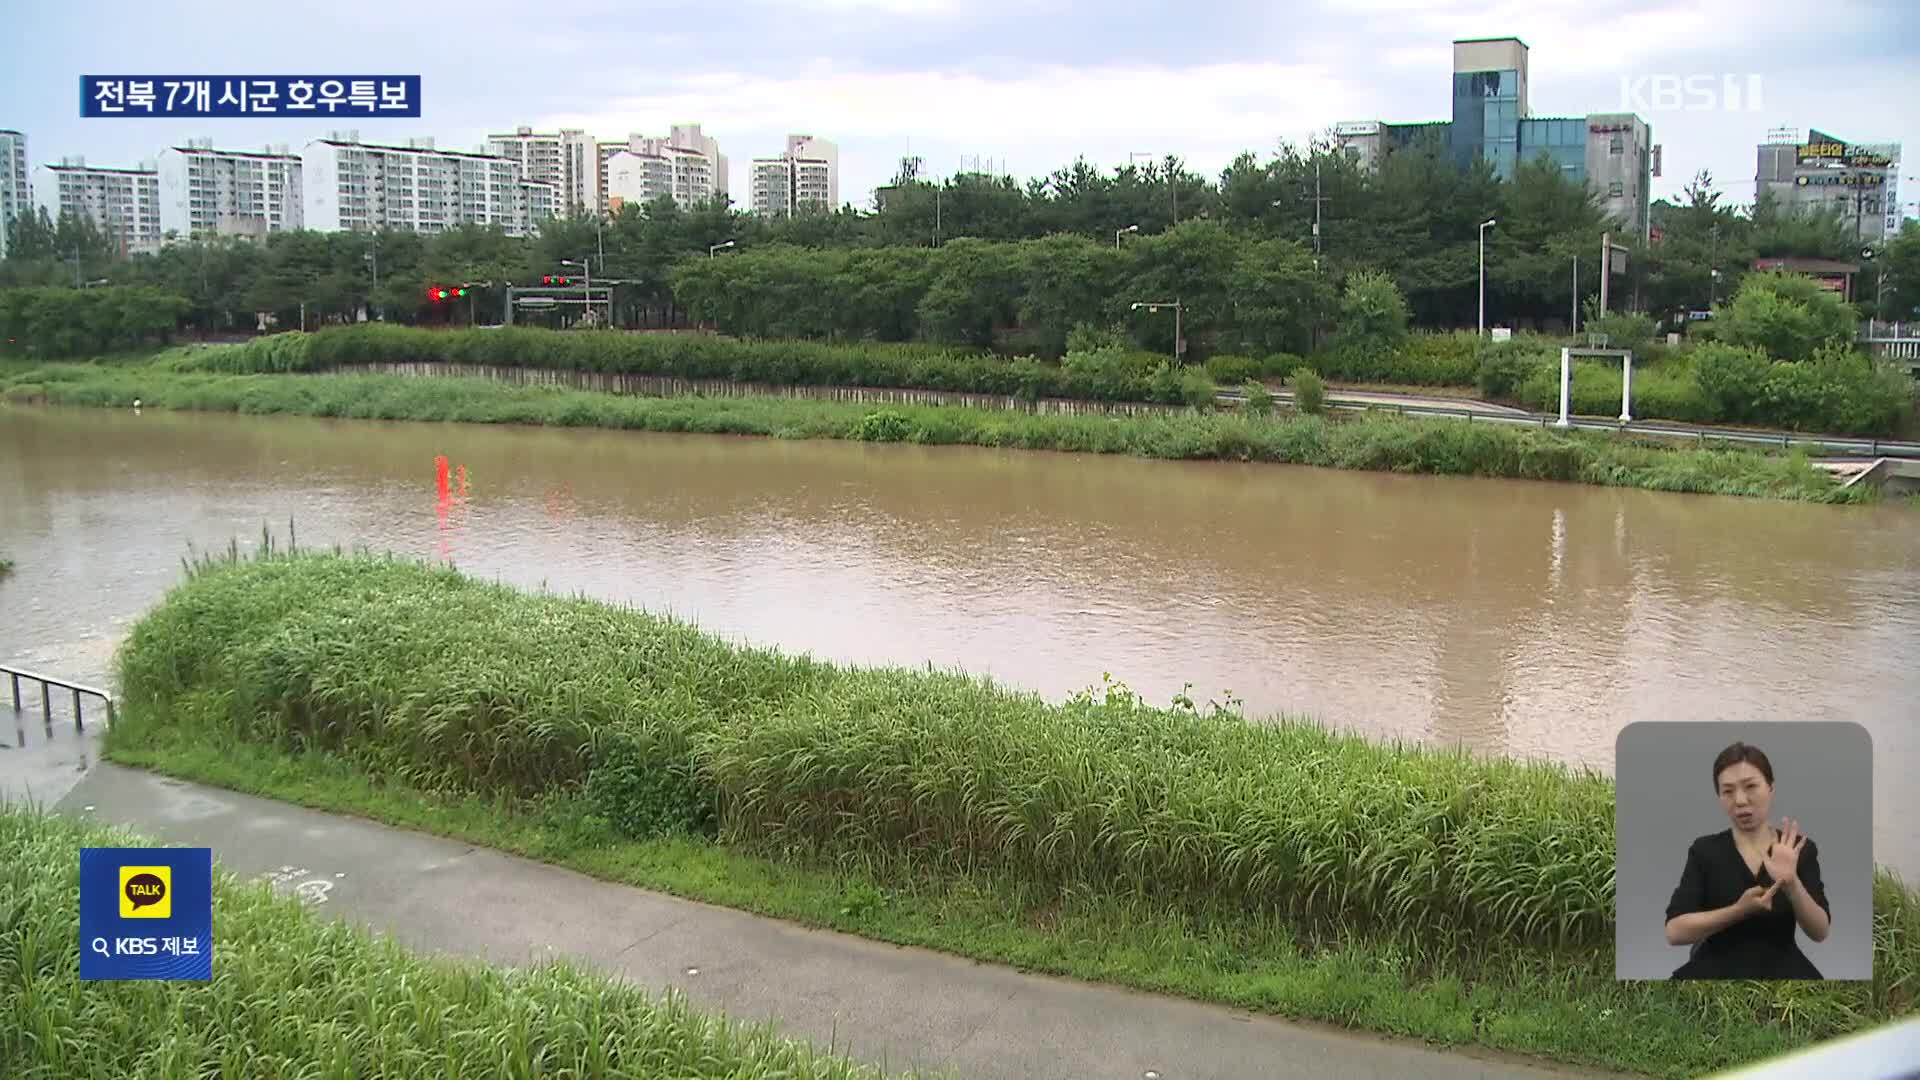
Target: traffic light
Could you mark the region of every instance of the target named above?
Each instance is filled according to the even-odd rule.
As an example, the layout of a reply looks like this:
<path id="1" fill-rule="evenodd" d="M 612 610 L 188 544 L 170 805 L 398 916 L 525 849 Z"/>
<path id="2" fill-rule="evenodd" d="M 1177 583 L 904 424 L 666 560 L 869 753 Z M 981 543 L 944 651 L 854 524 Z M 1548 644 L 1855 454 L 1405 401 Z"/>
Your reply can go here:
<path id="1" fill-rule="evenodd" d="M 566 286 L 570 285 L 570 277 L 555 275 L 544 275 L 542 281 L 543 285 L 558 286 Z"/>

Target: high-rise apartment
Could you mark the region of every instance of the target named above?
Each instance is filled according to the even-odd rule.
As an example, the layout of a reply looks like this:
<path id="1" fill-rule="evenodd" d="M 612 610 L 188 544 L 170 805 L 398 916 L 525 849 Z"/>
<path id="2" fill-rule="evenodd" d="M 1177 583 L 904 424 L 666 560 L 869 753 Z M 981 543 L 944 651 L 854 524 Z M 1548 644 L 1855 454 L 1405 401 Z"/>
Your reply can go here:
<path id="1" fill-rule="evenodd" d="M 517 162 L 525 180 L 551 186 L 560 198 L 563 210 L 568 213 L 603 206 L 605 201 L 598 141 L 581 129 L 562 129 L 555 133 L 536 133 L 530 127 L 520 126 L 511 134 L 488 135 L 487 152 Z"/>
<path id="2" fill-rule="evenodd" d="M 490 154 L 435 149 L 432 138 L 413 139 L 405 146 L 360 143 L 357 132 L 335 132 L 332 137 L 311 142 L 301 153 L 305 227 L 320 231 L 366 231 L 396 229 L 432 234 L 468 224 L 501 227 L 510 235 L 528 235 L 538 226 L 541 206 L 549 217 L 559 198 L 551 185 L 525 181 L 515 161 Z"/>
<path id="3" fill-rule="evenodd" d="M 162 232 L 184 238 L 208 236 L 242 236 L 260 240 L 270 233 L 303 228 L 302 160 L 284 145 L 267 147 L 257 152 L 213 149 L 211 140 L 202 139 L 161 151 L 157 164 Z"/>
<path id="4" fill-rule="evenodd" d="M 32 213 L 31 185 L 27 162 L 27 139 L 20 131 L 0 129 L 0 260 L 7 255 L 12 222 L 18 215 Z"/>
<path id="5" fill-rule="evenodd" d="M 116 243 L 123 254 L 157 253 L 162 241 L 158 179 L 153 163 L 144 162 L 137 168 L 106 168 L 86 165 L 83 157 L 67 157 L 56 163 L 38 165 L 32 189 L 35 202 L 57 221 L 66 212 L 91 221 Z"/>
<path id="6" fill-rule="evenodd" d="M 752 210 L 757 213 L 789 216 L 799 208 L 835 209 L 839 206 L 838 146 L 827 140 L 804 134 L 789 134 L 784 154 L 778 157 L 755 159 L 752 164 Z"/>

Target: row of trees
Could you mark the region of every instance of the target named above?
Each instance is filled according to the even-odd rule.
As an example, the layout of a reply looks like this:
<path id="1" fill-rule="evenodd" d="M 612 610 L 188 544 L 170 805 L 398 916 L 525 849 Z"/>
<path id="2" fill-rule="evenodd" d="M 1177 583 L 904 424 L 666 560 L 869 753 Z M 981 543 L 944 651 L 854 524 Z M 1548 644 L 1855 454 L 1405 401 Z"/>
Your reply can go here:
<path id="1" fill-rule="evenodd" d="M 610 313 L 620 325 L 674 326 L 692 315 L 743 330 L 975 341 L 986 325 L 1036 320 L 1038 337 L 1057 344 L 1063 312 L 1115 314 L 1107 300 L 1125 294 L 1192 298 L 1195 327 L 1218 334 L 1298 341 L 1313 305 L 1360 270 L 1389 272 L 1420 327 L 1472 326 L 1478 305 L 1480 221 L 1497 218 L 1486 245 L 1489 318 L 1519 326 L 1563 323 L 1570 305 L 1570 261 L 1596 251 L 1603 231 L 1632 247 L 1628 273 L 1613 283 L 1614 304 L 1663 315 L 1731 296 L 1754 257 L 1860 258 L 1853 224 L 1834 213 L 1790 214 L 1768 200 L 1737 208 L 1702 173 L 1678 202 L 1653 207 L 1660 240 L 1650 245 L 1603 214 L 1593 193 L 1546 162 L 1525 163 L 1505 182 L 1484 165 L 1462 171 L 1430 146 L 1402 151 L 1368 174 L 1327 143 L 1285 147 L 1264 162 L 1246 153 L 1214 180 L 1187 172 L 1176 159 L 1101 172 L 1083 160 L 1023 186 L 1006 177 L 966 173 L 931 182 L 905 164 L 877 210 L 803 214 L 790 219 L 743 214 L 721 200 L 683 210 L 668 199 L 624 209 L 605 222 L 579 217 L 547 223 L 531 238 L 471 226 L 436 235 L 277 233 L 262 244 L 232 239 L 180 242 L 152 255 L 122 258 L 114 241 L 84 219 L 17 218 L 0 285 L 79 285 L 96 280 L 155 287 L 188 299 L 186 320 L 203 329 L 253 328 L 256 312 L 272 312 L 286 325 L 348 319 L 367 308 L 398 321 L 498 322 L 504 282 L 530 283 L 563 270 L 562 260 L 591 261 L 595 278 L 618 280 Z M 1920 239 L 1911 230 L 1875 258 L 1859 289 L 1868 312 L 1887 271 L 1886 311 L 1907 314 L 1920 307 Z M 460 306 L 427 302 L 428 285 L 493 281 Z M 792 304 L 716 296 L 745 281 L 785 290 Z M 1060 263 L 1068 280 L 1035 292 L 1028 283 Z M 831 278 L 833 313 L 802 293 Z M 1288 296 L 1281 329 L 1263 306 Z M 1598 284 L 1585 259 L 1582 292 L 1590 297 Z M 1316 205 L 1322 221 L 1318 251 L 1311 241 Z M 717 267 L 733 259 L 758 262 L 723 272 Z M 996 289 L 984 284 L 996 272 L 1011 278 Z"/>

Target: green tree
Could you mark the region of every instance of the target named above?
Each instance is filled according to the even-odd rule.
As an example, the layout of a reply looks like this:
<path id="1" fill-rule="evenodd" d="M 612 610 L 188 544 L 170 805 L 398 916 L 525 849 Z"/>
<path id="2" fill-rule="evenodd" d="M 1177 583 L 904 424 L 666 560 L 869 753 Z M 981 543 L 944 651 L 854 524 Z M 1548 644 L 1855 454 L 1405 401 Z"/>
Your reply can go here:
<path id="1" fill-rule="evenodd" d="M 1348 279 L 1339 304 L 1337 341 L 1341 347 L 1374 350 L 1392 349 L 1405 341 L 1409 319 L 1408 305 L 1393 279 L 1384 273 L 1371 271 L 1357 274 Z"/>

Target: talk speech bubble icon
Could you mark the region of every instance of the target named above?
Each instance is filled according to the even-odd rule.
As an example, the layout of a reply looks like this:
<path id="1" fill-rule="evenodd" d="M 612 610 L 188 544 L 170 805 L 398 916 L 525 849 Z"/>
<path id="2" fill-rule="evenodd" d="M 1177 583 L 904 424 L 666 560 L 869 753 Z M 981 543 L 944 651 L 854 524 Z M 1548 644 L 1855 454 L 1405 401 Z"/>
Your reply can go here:
<path id="1" fill-rule="evenodd" d="M 169 889 L 170 867 L 122 867 L 121 917 L 166 918 L 170 916 Z"/>

